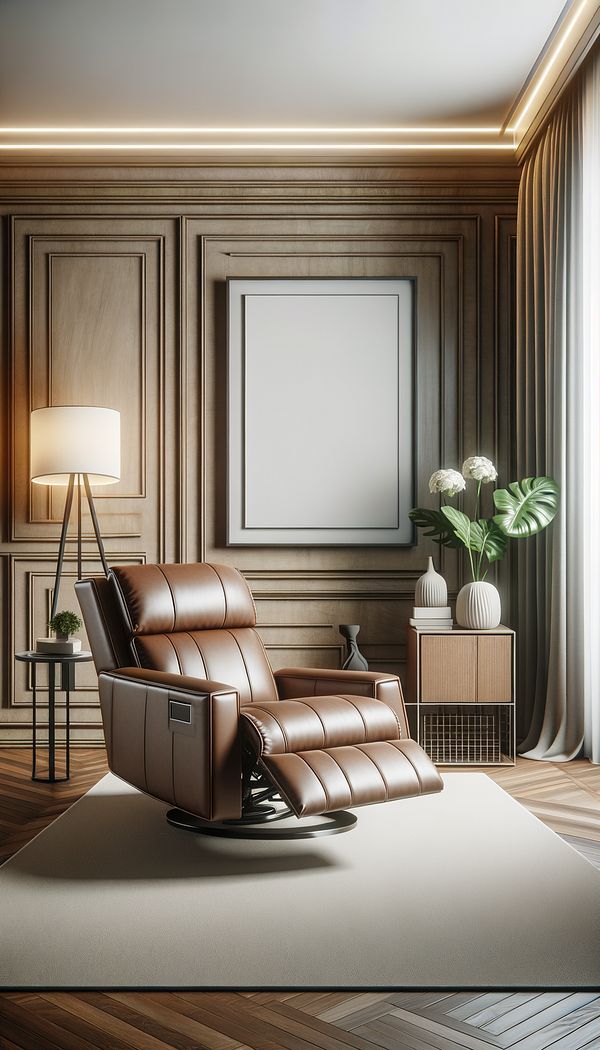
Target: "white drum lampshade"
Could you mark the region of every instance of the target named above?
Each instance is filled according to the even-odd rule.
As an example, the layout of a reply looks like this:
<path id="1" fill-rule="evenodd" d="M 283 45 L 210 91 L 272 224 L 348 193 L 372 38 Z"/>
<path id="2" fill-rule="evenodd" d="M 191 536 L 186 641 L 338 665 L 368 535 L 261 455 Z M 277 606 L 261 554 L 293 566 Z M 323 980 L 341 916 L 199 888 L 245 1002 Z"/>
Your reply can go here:
<path id="1" fill-rule="evenodd" d="M 101 562 L 106 576 L 109 570 L 91 489 L 91 485 L 107 485 L 120 480 L 120 413 L 112 409 L 88 406 L 57 406 L 35 410 L 31 413 L 30 430 L 30 478 L 37 484 L 67 486 L 52 605 L 51 620 L 56 613 L 69 524 L 75 491 L 77 495 L 77 578 L 81 581 L 83 569 L 82 501 L 84 488 L 91 516 Z"/>
<path id="2" fill-rule="evenodd" d="M 39 409 L 31 412 L 30 447 L 31 479 L 34 483 L 49 485 L 68 485 L 70 475 L 75 475 L 75 483 L 79 482 L 79 476 L 86 474 L 91 485 L 108 485 L 120 480 L 120 413 L 114 409 L 86 406 L 58 406 Z"/>

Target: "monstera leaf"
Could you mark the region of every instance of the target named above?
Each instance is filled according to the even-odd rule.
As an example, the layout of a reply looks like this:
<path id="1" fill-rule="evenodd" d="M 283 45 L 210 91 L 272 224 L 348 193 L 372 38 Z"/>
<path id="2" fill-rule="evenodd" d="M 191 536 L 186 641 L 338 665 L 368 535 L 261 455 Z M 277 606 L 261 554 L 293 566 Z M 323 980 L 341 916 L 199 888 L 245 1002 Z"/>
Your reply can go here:
<path id="1" fill-rule="evenodd" d="M 493 520 L 480 519 L 472 522 L 466 514 L 449 505 L 440 509 L 450 523 L 457 538 L 467 549 L 479 553 L 484 553 L 489 563 L 496 561 L 503 557 L 506 549 L 507 537 Z"/>
<path id="2" fill-rule="evenodd" d="M 553 479 L 546 476 L 534 478 L 526 478 L 520 482 L 512 482 L 507 489 L 494 490 L 493 497 L 495 506 L 499 513 L 492 519 L 506 535 L 513 538 L 529 537 L 543 530 L 553 519 L 558 509 L 559 487 Z"/>
<path id="3" fill-rule="evenodd" d="M 443 546 L 456 548 L 461 546 L 461 542 L 454 533 L 452 526 L 440 510 L 431 510 L 423 508 L 415 508 L 409 512 L 409 518 L 416 526 L 428 530 L 423 534 Z"/>
<path id="4" fill-rule="evenodd" d="M 442 506 L 441 511 L 450 524 L 456 536 L 462 545 L 471 550 L 477 550 L 477 541 L 475 534 L 472 530 L 474 523 L 470 520 L 468 516 L 461 511 L 451 506 Z"/>
<path id="5" fill-rule="evenodd" d="M 502 558 L 506 551 L 508 537 L 499 527 L 493 519 L 480 519 L 476 522 L 473 522 L 471 526 L 471 534 L 474 535 L 477 546 L 474 548 L 479 552 L 483 551 L 487 559 L 490 564 Z"/>

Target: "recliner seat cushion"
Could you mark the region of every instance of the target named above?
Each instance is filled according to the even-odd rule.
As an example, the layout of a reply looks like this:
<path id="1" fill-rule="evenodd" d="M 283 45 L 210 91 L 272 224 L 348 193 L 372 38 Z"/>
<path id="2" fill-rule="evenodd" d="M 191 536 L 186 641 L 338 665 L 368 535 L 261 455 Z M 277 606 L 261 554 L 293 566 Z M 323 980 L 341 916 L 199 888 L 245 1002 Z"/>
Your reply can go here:
<path id="1" fill-rule="evenodd" d="M 402 735 L 399 721 L 394 711 L 385 704 L 372 698 L 348 695 L 330 695 L 278 701 L 271 703 L 255 703 L 242 711 L 242 730 L 244 737 L 259 756 L 293 753 L 322 748 L 333 748 L 343 745 L 363 744 L 377 741 L 399 739 Z"/>

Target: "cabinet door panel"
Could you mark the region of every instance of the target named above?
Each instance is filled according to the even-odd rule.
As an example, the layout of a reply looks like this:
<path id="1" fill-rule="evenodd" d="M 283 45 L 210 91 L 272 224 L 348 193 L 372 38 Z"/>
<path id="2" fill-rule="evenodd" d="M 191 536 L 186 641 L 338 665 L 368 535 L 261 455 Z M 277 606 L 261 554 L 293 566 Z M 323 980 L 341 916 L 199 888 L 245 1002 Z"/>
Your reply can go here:
<path id="1" fill-rule="evenodd" d="M 512 702 L 512 636 L 490 635 L 480 635 L 477 640 L 478 645 L 477 658 L 477 697 L 480 702 Z"/>
<path id="2" fill-rule="evenodd" d="M 426 635 L 421 638 L 421 703 L 448 702 L 466 703 L 476 701 L 477 677 L 476 673 L 477 661 L 477 638 L 464 635 Z"/>

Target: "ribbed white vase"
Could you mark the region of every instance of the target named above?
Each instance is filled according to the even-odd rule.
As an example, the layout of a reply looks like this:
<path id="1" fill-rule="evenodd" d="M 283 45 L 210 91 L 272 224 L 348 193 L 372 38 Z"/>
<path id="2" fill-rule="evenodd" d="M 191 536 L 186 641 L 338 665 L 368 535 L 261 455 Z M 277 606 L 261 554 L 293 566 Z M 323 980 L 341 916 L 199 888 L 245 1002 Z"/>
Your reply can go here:
<path id="1" fill-rule="evenodd" d="M 499 625 L 501 618 L 501 604 L 498 590 L 493 584 L 483 581 L 477 581 L 466 584 L 459 592 L 456 602 L 456 620 L 459 625 L 468 629 L 479 630 L 493 629 Z"/>
<path id="2" fill-rule="evenodd" d="M 426 573 L 420 577 L 416 584 L 415 593 L 415 606 L 420 607 L 444 607 L 448 605 L 447 594 L 447 587 L 446 582 L 442 576 L 434 570 L 433 557 L 428 557 L 428 565 Z"/>

